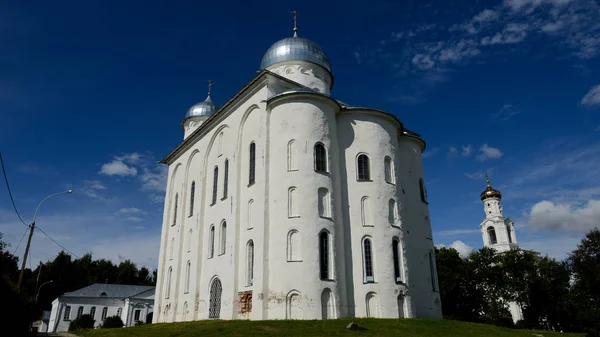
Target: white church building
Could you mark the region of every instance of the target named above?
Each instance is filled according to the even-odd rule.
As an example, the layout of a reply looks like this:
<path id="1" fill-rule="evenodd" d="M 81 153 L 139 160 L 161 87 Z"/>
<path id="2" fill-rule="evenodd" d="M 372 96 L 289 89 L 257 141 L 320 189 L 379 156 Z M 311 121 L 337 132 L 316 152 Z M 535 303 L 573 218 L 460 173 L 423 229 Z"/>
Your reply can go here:
<path id="1" fill-rule="evenodd" d="M 348 105 L 330 95 L 334 80 L 331 63 L 325 51 L 314 41 L 298 36 L 294 27 L 294 35 L 274 43 L 263 56 L 259 73 L 219 108 L 208 94 L 206 100 L 191 106 L 181 124 L 185 139 L 160 162 L 168 165 L 168 182 L 165 201 L 153 323 L 213 319 L 322 319 L 348 317 L 400 318 L 405 317 L 442 318 L 434 250 L 422 161 L 425 142 L 418 134 L 407 129 L 397 116 L 378 109 Z"/>

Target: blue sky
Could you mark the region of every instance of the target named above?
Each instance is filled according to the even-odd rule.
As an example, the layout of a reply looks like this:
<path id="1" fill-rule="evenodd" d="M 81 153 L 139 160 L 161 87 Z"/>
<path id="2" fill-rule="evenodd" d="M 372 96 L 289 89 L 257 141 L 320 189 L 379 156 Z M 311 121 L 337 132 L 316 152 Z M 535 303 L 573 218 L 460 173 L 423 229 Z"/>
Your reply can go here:
<path id="1" fill-rule="evenodd" d="M 0 144 L 16 203 L 26 221 L 30 220 L 39 201 L 49 194 L 72 187 L 77 192 L 49 199 L 40 209 L 37 224 L 53 238 L 78 256 L 91 251 L 96 258 L 105 257 L 118 261 L 128 257 L 141 265 L 155 267 L 158 253 L 166 168 L 155 163 L 179 143 L 183 136 L 179 124 L 189 106 L 206 98 L 206 79 L 214 80 L 213 99 L 221 105 L 256 75 L 263 54 L 274 41 L 292 35 L 291 9 L 298 11 L 299 34 L 320 43 L 331 57 L 335 83 L 332 95 L 346 103 L 383 109 L 397 115 L 408 128 L 421 134 L 428 143 L 424 164 L 435 243 L 456 247 L 463 252 L 483 246 L 478 227 L 484 215 L 479 195 L 485 186 L 484 172 L 489 172 L 494 187 L 502 190 L 505 215 L 515 219 L 520 246 L 562 259 L 573 249 L 585 232 L 600 223 L 600 8 L 594 0 L 414 1 L 373 1 L 368 2 L 266 1 L 259 6 L 248 6 L 246 2 L 174 2 L 138 1 L 3 3 L 0 9 Z M 0 230 L 15 250 L 26 228 L 16 217 L 5 189 L 0 194 Z M 32 243 L 31 263 L 53 258 L 61 248 L 38 231 Z M 23 255 L 24 243 L 15 252 Z"/>

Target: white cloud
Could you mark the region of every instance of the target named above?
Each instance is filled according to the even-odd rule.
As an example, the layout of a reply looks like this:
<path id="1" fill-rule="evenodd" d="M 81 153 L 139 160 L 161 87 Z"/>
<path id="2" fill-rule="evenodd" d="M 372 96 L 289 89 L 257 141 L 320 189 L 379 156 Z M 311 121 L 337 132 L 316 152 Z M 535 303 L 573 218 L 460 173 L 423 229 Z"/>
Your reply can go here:
<path id="1" fill-rule="evenodd" d="M 439 61 L 443 63 L 447 62 L 454 63 L 458 63 L 476 56 L 482 52 L 477 48 L 477 43 L 472 40 L 461 40 L 456 43 L 440 51 Z"/>
<path id="2" fill-rule="evenodd" d="M 421 70 L 427 70 L 432 68 L 435 66 L 435 62 L 433 60 L 431 55 L 423 54 L 415 54 L 412 60 L 412 64 Z"/>
<path id="3" fill-rule="evenodd" d="M 492 36 L 486 36 L 481 39 L 481 44 L 484 46 L 490 45 L 505 44 L 513 44 L 518 43 L 524 40 L 527 35 L 527 31 L 529 27 L 527 24 L 520 24 L 510 23 L 500 32 L 498 32 Z"/>
<path id="4" fill-rule="evenodd" d="M 464 145 L 462 146 L 461 147 L 462 150 L 461 155 L 466 157 L 471 155 L 472 151 L 472 147 L 470 144 L 465 146 Z"/>
<path id="5" fill-rule="evenodd" d="M 89 186 L 89 188 L 97 190 L 102 190 L 106 189 L 106 185 L 105 187 L 100 181 L 96 180 L 86 180 L 83 182 Z"/>
<path id="6" fill-rule="evenodd" d="M 510 104 L 506 104 L 502 106 L 499 111 L 491 115 L 493 119 L 502 120 L 504 121 L 509 119 L 521 113 L 520 108 L 517 106 Z"/>
<path id="7" fill-rule="evenodd" d="M 362 63 L 361 54 L 357 51 L 353 53 L 353 55 L 357 63 L 360 64 Z"/>
<path id="8" fill-rule="evenodd" d="M 484 178 L 485 176 L 485 172 L 476 172 L 472 173 L 465 173 L 465 176 L 469 178 L 470 179 L 476 180 L 480 180 Z"/>
<path id="9" fill-rule="evenodd" d="M 529 213 L 529 224 L 531 229 L 546 230 L 561 230 L 579 232 L 586 232 L 594 228 L 600 227 L 600 200 L 589 200 L 585 206 L 575 206 L 568 204 L 556 204 L 550 201 L 544 200 L 534 205 Z"/>
<path id="10" fill-rule="evenodd" d="M 479 148 L 480 153 L 477 158 L 481 161 L 484 161 L 488 159 L 498 159 L 502 157 L 503 153 L 497 148 L 491 147 L 486 143 Z"/>
<path id="11" fill-rule="evenodd" d="M 140 177 L 143 184 L 142 187 L 144 190 L 159 191 L 165 191 L 167 182 L 168 172 L 168 166 L 160 164 L 156 164 L 156 166 L 151 168 L 147 167 L 143 169 L 143 173 Z"/>
<path id="12" fill-rule="evenodd" d="M 135 176 L 137 173 L 137 168 L 129 166 L 122 161 L 117 159 L 116 159 L 108 163 L 103 164 L 99 173 L 102 174 L 112 176 Z"/>
<path id="13" fill-rule="evenodd" d="M 560 261 L 567 258 L 568 254 L 574 250 L 581 241 L 581 237 L 560 235 L 559 237 L 546 238 L 533 240 L 520 240 L 519 243 L 520 248 L 538 252 L 543 256 L 548 256 Z"/>
<path id="14" fill-rule="evenodd" d="M 426 158 L 430 157 L 434 155 L 439 151 L 439 146 L 428 151 L 426 151 L 422 154 L 422 158 Z"/>
<path id="15" fill-rule="evenodd" d="M 146 212 L 138 208 L 133 207 L 131 208 L 122 208 L 118 210 L 115 214 L 117 216 L 137 215 L 143 215 L 147 214 Z"/>
<path id="16" fill-rule="evenodd" d="M 516 12 L 520 11 L 524 11 L 528 14 L 530 13 L 538 7 L 544 5 L 559 6 L 563 6 L 567 4 L 573 0 L 505 0 L 504 5 L 508 7 L 512 10 Z"/>
<path id="17" fill-rule="evenodd" d="M 451 248 L 456 250 L 458 252 L 461 257 L 466 258 L 473 250 L 473 248 L 463 242 L 459 240 L 455 241 L 446 248 Z M 445 248 L 446 246 L 442 244 L 438 244 L 440 245 L 435 245 L 439 248 Z"/>
<path id="18" fill-rule="evenodd" d="M 581 104 L 586 107 L 600 107 L 600 85 L 595 85 L 597 86 L 592 87 L 582 99 Z"/>

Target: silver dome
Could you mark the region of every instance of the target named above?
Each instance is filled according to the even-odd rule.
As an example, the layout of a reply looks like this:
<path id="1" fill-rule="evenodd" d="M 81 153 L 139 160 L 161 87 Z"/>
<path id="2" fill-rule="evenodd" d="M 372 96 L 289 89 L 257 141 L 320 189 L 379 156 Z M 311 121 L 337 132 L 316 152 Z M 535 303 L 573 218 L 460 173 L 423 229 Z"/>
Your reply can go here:
<path id="1" fill-rule="evenodd" d="M 285 38 L 273 44 L 267 51 L 263 57 L 260 68 L 264 69 L 276 63 L 287 61 L 305 61 L 314 63 L 323 67 L 331 72 L 331 67 L 329 58 L 323 49 L 315 42 L 308 39 L 294 36 L 296 37 Z"/>
<path id="2" fill-rule="evenodd" d="M 217 107 L 216 106 L 209 95 L 205 101 L 194 104 L 187 112 L 185 117 L 186 119 L 190 117 L 199 116 L 209 117 L 217 111 Z"/>

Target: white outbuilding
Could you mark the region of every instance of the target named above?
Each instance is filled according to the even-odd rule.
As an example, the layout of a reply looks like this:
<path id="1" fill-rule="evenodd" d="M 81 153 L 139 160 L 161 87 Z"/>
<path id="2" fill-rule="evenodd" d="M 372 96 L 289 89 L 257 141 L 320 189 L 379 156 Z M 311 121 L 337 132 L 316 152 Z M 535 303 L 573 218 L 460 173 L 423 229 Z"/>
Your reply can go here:
<path id="1" fill-rule="evenodd" d="M 350 106 L 331 96 L 334 78 L 330 61 L 324 50 L 314 41 L 298 36 L 295 28 L 294 35 L 274 43 L 263 56 L 259 73 L 220 107 L 211 100 L 210 89 L 206 100 L 191 106 L 183 121 L 184 141 L 160 162 L 169 166 L 160 249 L 154 323 L 211 319 L 323 319 L 347 317 L 401 318 L 406 317 L 442 318 L 434 250 L 422 161 L 425 142 L 418 134 L 407 129 L 396 115 L 373 108 Z"/>

